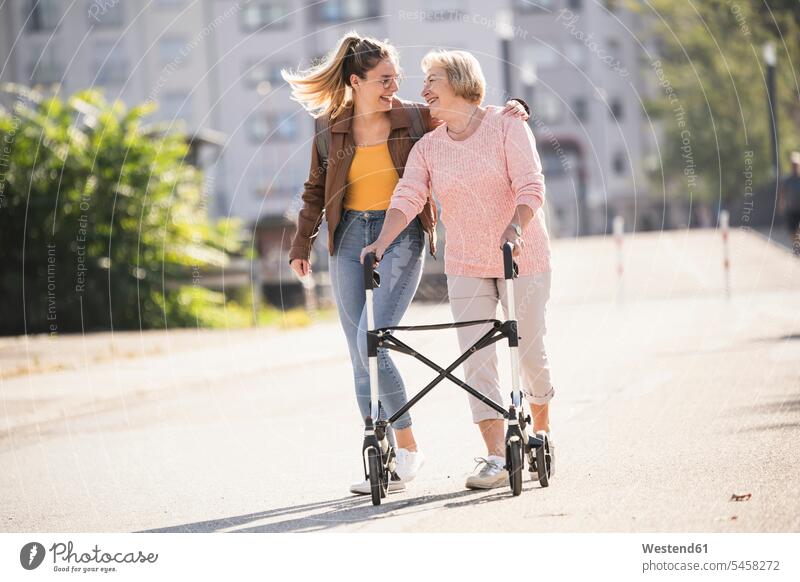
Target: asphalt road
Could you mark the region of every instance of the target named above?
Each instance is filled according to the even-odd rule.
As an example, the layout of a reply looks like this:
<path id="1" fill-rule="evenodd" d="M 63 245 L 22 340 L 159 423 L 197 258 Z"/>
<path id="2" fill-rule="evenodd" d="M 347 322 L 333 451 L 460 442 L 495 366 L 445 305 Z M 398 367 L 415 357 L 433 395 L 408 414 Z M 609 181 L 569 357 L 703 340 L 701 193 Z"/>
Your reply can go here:
<path id="1" fill-rule="evenodd" d="M 499 531 L 566 532 L 743 531 L 800 532 L 800 260 L 752 233 L 732 232 L 732 297 L 724 298 L 720 238 L 712 230 L 639 235 L 625 239 L 625 283 L 616 284 L 614 241 L 596 238 L 554 243 L 554 281 L 547 340 L 556 391 L 551 414 L 559 472 L 546 490 L 526 479 L 521 497 L 511 497 L 508 487 L 480 493 L 463 489 L 464 479 L 483 452 L 478 431 L 471 423 L 465 393 L 445 382 L 413 408 L 415 433 L 428 461 L 407 492 L 390 495 L 379 508 L 347 492 L 349 483 L 359 479 L 361 432 L 343 338 L 335 320 L 294 331 L 192 332 L 190 342 L 162 342 L 162 349 L 93 362 L 91 348 L 99 338 L 58 338 L 59 346 L 74 349 L 79 367 L 0 379 L 0 531 L 82 532 Z M 401 335 L 431 358 L 444 364 L 456 356 L 455 335 L 447 331 Z M 397 355 L 410 394 L 425 384 L 435 373 L 410 359 Z M 413 305 L 407 323 L 450 321 L 447 305 Z M 48 348 L 44 338 L 22 338 L 20 355 Z M 507 351 L 500 347 L 503 379 L 508 384 Z M 732 495 L 748 495 L 747 501 L 732 501 Z"/>

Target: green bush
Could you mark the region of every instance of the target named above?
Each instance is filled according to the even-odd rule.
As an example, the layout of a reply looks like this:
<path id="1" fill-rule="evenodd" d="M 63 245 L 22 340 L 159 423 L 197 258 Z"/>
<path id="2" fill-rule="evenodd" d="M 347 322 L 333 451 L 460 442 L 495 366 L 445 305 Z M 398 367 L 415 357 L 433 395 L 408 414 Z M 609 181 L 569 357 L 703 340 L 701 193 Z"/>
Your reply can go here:
<path id="1" fill-rule="evenodd" d="M 0 111 L 0 257 L 2 261 L 0 334 L 43 333 L 204 325 L 249 324 L 254 318 L 237 305 L 226 306 L 223 295 L 194 286 L 179 286 L 178 281 L 191 282 L 195 273 L 226 266 L 229 254 L 240 251 L 239 225 L 230 219 L 213 223 L 207 219 L 200 170 L 184 162 L 188 149 L 184 136 L 144 125 L 142 120 L 153 108 L 149 104 L 127 109 L 121 102 L 107 103 L 99 91 L 85 90 L 63 100 L 57 96 L 42 96 L 21 86 L 3 86 L 4 107 Z"/>

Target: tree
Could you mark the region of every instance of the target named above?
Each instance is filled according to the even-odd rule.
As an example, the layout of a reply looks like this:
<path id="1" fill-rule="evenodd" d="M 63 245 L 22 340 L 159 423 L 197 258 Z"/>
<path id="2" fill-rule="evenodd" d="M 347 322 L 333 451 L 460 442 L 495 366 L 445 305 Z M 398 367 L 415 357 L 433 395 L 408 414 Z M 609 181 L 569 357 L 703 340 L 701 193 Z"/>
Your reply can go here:
<path id="1" fill-rule="evenodd" d="M 209 222 L 204 209 L 201 171 L 183 162 L 188 149 L 183 135 L 160 132 L 142 122 L 153 106 L 144 105 L 127 109 L 121 102 L 107 103 L 99 91 L 85 90 L 63 100 L 57 96 L 43 96 L 22 86 L 4 86 L 8 106 L 0 109 L 0 258 L 2 262 L 0 334 L 153 328 L 203 324 L 220 316 L 213 311 L 224 307 L 224 298 L 190 283 L 205 269 L 227 265 L 228 254 L 240 250 L 236 221 Z"/>
<path id="2" fill-rule="evenodd" d="M 655 35 L 659 49 L 648 71 L 659 84 L 658 96 L 647 103 L 647 112 L 661 120 L 665 134 L 661 144 L 662 164 L 654 178 L 661 184 L 662 172 L 670 190 L 703 202 L 728 207 L 741 200 L 749 179 L 755 187 L 770 182 L 772 161 L 767 92 L 762 54 L 763 43 L 770 39 L 776 43 L 779 58 L 776 107 L 781 141 L 779 154 L 784 166 L 789 153 L 799 145 L 800 101 L 793 67 L 800 63 L 800 8 L 796 0 L 754 3 L 713 0 L 674 2 L 670 0 L 653 0 L 647 3 L 635 2 L 634 6 L 651 24 L 649 32 Z"/>

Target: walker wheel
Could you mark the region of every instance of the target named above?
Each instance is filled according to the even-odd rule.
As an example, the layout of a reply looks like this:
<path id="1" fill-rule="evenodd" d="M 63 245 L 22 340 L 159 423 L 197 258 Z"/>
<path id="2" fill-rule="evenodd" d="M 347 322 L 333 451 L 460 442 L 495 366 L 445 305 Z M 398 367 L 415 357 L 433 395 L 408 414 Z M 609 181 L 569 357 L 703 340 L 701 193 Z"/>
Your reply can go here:
<path id="1" fill-rule="evenodd" d="M 513 496 L 517 496 L 521 494 L 522 488 L 523 455 L 521 441 L 513 441 L 506 447 L 507 463 L 507 467 L 509 474 L 509 482 Z"/>
<path id="2" fill-rule="evenodd" d="M 372 503 L 377 506 L 381 504 L 381 498 L 385 496 L 383 474 L 383 470 L 379 453 L 374 447 L 370 447 L 367 451 L 370 488 Z"/>
<path id="3" fill-rule="evenodd" d="M 542 445 L 536 448 L 536 468 L 539 479 L 539 483 L 541 487 L 548 487 L 551 470 L 551 460 L 549 439 L 546 435 L 542 435 L 544 442 Z"/>

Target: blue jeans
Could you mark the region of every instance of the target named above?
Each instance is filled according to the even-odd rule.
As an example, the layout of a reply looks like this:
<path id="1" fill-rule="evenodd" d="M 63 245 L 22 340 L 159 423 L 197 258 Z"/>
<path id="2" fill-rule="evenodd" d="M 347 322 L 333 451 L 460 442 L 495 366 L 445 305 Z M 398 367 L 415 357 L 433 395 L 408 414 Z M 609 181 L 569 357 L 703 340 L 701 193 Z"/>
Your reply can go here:
<path id="1" fill-rule="evenodd" d="M 333 295 L 337 304 L 340 320 L 348 345 L 354 376 L 356 396 L 362 419 L 370 414 L 370 389 L 366 341 L 367 321 L 363 269 L 360 259 L 362 249 L 376 240 L 382 228 L 386 211 L 361 211 L 345 210 L 334 236 L 334 253 L 330 260 L 330 273 Z M 381 278 L 380 287 L 373 292 L 375 328 L 397 325 L 410 304 L 420 282 L 423 263 L 424 233 L 419 219 L 414 219 L 387 249 L 377 269 Z M 407 402 L 406 390 L 400 374 L 386 348 L 378 348 L 378 389 L 381 406 L 381 418 L 389 418 Z M 408 428 L 412 423 L 408 411 L 392 424 L 397 429 Z M 394 436 L 390 429 L 389 440 L 394 444 Z"/>

